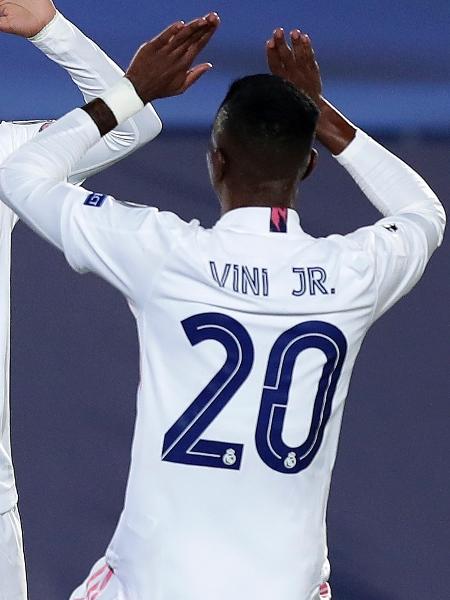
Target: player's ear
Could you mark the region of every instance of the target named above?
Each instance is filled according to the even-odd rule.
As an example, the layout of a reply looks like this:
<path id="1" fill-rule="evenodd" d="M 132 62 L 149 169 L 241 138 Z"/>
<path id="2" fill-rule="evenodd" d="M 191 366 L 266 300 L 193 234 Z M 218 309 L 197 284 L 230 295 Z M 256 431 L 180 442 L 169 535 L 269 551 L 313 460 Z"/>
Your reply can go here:
<path id="1" fill-rule="evenodd" d="M 311 174 L 314 170 L 318 162 L 318 158 L 319 156 L 318 152 L 314 147 L 311 151 L 309 162 L 308 166 L 301 180 L 303 181 L 304 180 L 311 175 Z"/>
<path id="2" fill-rule="evenodd" d="M 219 148 L 211 146 L 209 149 L 207 157 L 208 165 L 211 181 L 214 187 L 220 184 L 223 180 L 225 176 L 227 169 L 227 163 L 226 158 L 222 150 Z"/>

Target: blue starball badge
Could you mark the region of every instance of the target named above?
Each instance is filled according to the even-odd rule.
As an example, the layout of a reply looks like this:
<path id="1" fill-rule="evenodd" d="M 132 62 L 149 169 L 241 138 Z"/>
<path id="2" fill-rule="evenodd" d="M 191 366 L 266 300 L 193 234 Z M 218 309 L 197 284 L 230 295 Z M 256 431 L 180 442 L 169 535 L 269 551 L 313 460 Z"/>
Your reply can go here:
<path id="1" fill-rule="evenodd" d="M 84 203 L 84 205 L 92 207 L 97 207 L 97 208 L 101 207 L 104 203 L 107 197 L 106 195 L 97 193 L 91 193 L 87 198 Z"/>

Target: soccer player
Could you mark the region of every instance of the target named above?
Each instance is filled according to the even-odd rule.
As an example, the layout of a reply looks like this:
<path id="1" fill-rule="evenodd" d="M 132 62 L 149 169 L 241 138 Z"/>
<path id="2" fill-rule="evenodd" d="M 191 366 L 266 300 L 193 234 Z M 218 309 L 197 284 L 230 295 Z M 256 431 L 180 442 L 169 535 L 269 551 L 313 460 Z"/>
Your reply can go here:
<path id="1" fill-rule="evenodd" d="M 272 74 L 247 77 L 233 84 L 215 118 L 209 155 L 210 174 L 223 214 L 211 230 L 150 207 L 129 207 L 104 195 L 79 189 L 63 181 L 70 169 L 104 135 L 150 100 L 183 92 L 209 68 L 207 63 L 191 69 L 192 60 L 219 23 L 213 13 L 197 25 L 175 24 L 139 50 L 125 76 L 106 96 L 72 112 L 16 153 L 0 168 L 0 189 L 7 202 L 28 224 L 65 252 L 70 265 L 80 272 L 94 271 L 125 294 L 138 325 L 141 359 L 141 381 L 131 467 L 123 513 L 107 553 L 71 599 L 94 598 L 98 600 L 316 600 L 329 597 L 325 514 L 344 404 L 355 359 L 369 326 L 418 282 L 430 257 L 442 240 L 446 217 L 438 199 L 419 175 L 338 113 L 323 97 L 320 75 L 309 38 L 296 29 L 288 46 L 280 29 L 266 45 Z M 315 239 L 303 231 L 294 208 L 298 185 L 314 166 L 314 133 L 345 167 L 384 218 L 349 235 Z"/>
<path id="2" fill-rule="evenodd" d="M 12 33 L 31 38 L 31 42 L 52 60 L 67 70 L 87 102 L 98 96 L 122 77 L 123 73 L 98 47 L 60 14 L 50 0 L 16 0 L 12 3 L 0 1 L 0 31 Z M 26 581 L 19 516 L 16 508 L 17 494 L 11 457 L 9 422 L 9 300 L 11 233 L 17 220 L 16 215 L 0 201 L 0 259 L 1 263 L 0 280 L 0 354 L 1 358 L 0 383 L 1 388 L 0 403 L 0 600 L 24 600 L 26 596 Z M 76 183 L 116 162 L 132 152 L 157 135 L 161 128 L 160 119 L 149 105 L 94 146 L 70 171 L 70 181 Z M 46 123 L 41 122 L 13 123 L 2 122 L 0 126 L 0 163 L 25 142 L 37 136 Z"/>

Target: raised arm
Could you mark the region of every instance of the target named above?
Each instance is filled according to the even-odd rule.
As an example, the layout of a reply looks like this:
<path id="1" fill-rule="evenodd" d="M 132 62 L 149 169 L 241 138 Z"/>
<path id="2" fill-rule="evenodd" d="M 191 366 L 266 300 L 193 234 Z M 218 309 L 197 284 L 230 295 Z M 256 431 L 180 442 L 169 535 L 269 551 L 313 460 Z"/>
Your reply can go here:
<path id="1" fill-rule="evenodd" d="M 213 66 L 208 62 L 192 68 L 192 63 L 215 32 L 219 23 L 217 15 L 211 14 L 186 25 L 181 22 L 175 24 L 139 49 L 125 76 L 104 95 L 104 99 L 95 99 L 83 109 L 76 109 L 61 119 L 25 145 L 3 164 L 0 170 L 0 195 L 6 204 L 37 232 L 60 248 L 64 248 L 64 232 L 72 206 L 82 206 L 86 201 L 88 206 L 101 206 L 105 197 L 93 195 L 88 199 L 89 193 L 64 182 L 67 176 L 87 152 L 115 127 L 132 116 L 143 103 L 162 97 L 181 94 Z"/>
<path id="2" fill-rule="evenodd" d="M 56 10 L 51 0 L 16 0 L 12 2 L 0 0 L 0 31 L 11 33 L 27 38 L 50 59 L 65 69 L 82 93 L 86 102 L 100 96 L 115 83 L 123 78 L 123 72 L 102 50 Z M 120 160 L 157 136 L 161 130 L 161 123 L 152 106 L 149 104 L 130 119 L 118 127 L 91 149 L 74 168 L 70 175 L 70 182 L 77 183 Z M 35 130 L 30 127 L 28 131 L 22 128 L 22 136 L 35 134 Z"/>
<path id="3" fill-rule="evenodd" d="M 290 81 L 313 99 L 321 110 L 317 131 L 317 139 L 335 156 L 337 160 L 350 174 L 366 196 L 385 218 L 371 226 L 360 229 L 346 237 L 349 244 L 355 245 L 372 260 L 377 301 L 373 313 L 373 319 L 378 318 L 418 282 L 432 254 L 442 242 L 446 219 L 442 204 L 424 180 L 405 163 L 356 127 L 342 115 L 323 97 L 321 77 L 309 37 L 298 30 L 291 32 L 290 46 L 286 43 L 284 33 L 281 29 L 277 29 L 267 44 L 268 63 L 273 73 Z"/>
<path id="4" fill-rule="evenodd" d="M 385 217 L 408 214 L 415 223 L 424 232 L 428 242 L 428 255 L 430 255 L 442 241 L 445 224 L 445 214 L 442 206 L 436 196 L 424 180 L 406 164 L 360 130 L 347 119 L 329 102 L 323 96 L 321 76 L 309 36 L 296 29 L 290 33 L 290 45 L 287 44 L 283 30 L 279 27 L 267 43 L 267 54 L 269 66 L 273 74 L 288 80 L 314 100 L 321 112 L 317 130 L 317 138 L 337 159 L 351 175 L 368 198 Z"/>

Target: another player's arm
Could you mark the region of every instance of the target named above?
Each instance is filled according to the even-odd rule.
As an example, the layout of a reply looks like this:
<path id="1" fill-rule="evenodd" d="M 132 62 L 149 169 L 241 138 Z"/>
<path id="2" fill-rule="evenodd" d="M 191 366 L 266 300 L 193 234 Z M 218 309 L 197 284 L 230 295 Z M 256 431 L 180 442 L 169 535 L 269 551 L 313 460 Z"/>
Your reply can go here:
<path id="1" fill-rule="evenodd" d="M 50 59 L 65 69 L 82 93 L 86 102 L 98 97 L 123 77 L 123 72 L 102 50 L 56 10 L 51 0 L 16 0 L 12 2 L 0 0 L 0 31 L 26 37 Z M 161 130 L 161 122 L 150 104 L 144 107 L 142 102 L 140 111 L 104 138 L 75 166 L 69 178 L 73 182 L 78 182 L 120 160 L 158 135 Z M 21 126 L 17 136 L 17 141 L 23 143 L 32 137 L 40 129 L 40 126 Z"/>

